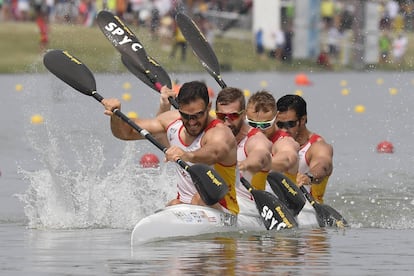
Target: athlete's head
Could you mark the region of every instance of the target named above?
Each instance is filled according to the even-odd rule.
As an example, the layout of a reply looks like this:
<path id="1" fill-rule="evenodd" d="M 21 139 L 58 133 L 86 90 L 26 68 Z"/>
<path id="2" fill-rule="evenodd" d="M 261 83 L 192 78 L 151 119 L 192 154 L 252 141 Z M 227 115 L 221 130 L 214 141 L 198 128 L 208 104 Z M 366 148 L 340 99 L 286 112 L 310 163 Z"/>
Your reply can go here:
<path id="1" fill-rule="evenodd" d="M 197 81 L 191 81 L 183 84 L 180 89 L 178 95 L 176 99 L 179 106 L 179 111 L 185 128 L 188 134 L 192 136 L 198 136 L 207 127 L 208 121 L 208 115 L 211 107 L 211 103 L 209 101 L 208 89 L 205 83 Z"/>
<path id="2" fill-rule="evenodd" d="M 232 131 L 235 136 L 239 133 L 243 125 L 245 118 L 245 98 L 243 93 L 240 89 L 231 87 L 227 87 L 220 91 L 217 97 L 216 102 L 216 117 L 224 122 Z"/>
<path id="3" fill-rule="evenodd" d="M 301 97 L 297 95 L 293 95 L 289 94 L 281 97 L 277 102 L 276 106 L 278 111 L 276 124 L 278 128 L 283 129 L 292 135 L 295 139 L 300 129 L 300 128 L 304 128 L 307 121 L 307 107 L 305 100 Z"/>
<path id="4" fill-rule="evenodd" d="M 276 116 L 276 102 L 274 96 L 267 91 L 263 90 L 253 94 L 249 99 L 247 104 L 246 113 L 246 120 L 249 125 L 253 127 L 258 128 L 269 138 L 272 136 L 275 130 L 274 123 Z"/>

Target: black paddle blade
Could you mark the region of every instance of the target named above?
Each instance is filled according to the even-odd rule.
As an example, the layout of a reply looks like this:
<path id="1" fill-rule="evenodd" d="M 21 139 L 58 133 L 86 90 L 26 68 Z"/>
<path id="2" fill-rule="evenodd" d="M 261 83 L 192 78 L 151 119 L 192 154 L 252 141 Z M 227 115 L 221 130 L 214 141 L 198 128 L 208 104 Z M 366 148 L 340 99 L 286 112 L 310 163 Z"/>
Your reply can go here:
<path id="1" fill-rule="evenodd" d="M 298 225 L 293 215 L 279 199 L 267 191 L 257 190 L 254 189 L 250 191 L 253 196 L 258 210 L 261 216 L 266 229 L 271 230 L 273 229 L 277 231 L 281 229 L 286 228 L 290 229 L 298 226 Z"/>
<path id="2" fill-rule="evenodd" d="M 320 211 L 323 215 L 323 219 L 324 219 L 327 226 L 341 228 L 349 226 L 347 222 L 339 212 L 332 207 L 328 205 L 324 204 L 319 204 L 318 208 L 324 209 Z"/>
<path id="3" fill-rule="evenodd" d="M 121 58 L 122 62 L 128 70 L 142 81 L 148 86 L 155 90 L 155 91 L 159 92 L 159 88 L 151 80 L 146 73 L 141 70 L 128 56 L 122 55 Z M 149 70 L 154 73 L 157 80 L 162 86 L 166 85 L 171 90 L 172 86 L 171 80 L 168 74 L 159 64 L 156 60 L 148 56 L 149 66 Z"/>
<path id="4" fill-rule="evenodd" d="M 227 86 L 221 78 L 220 73 L 220 68 L 218 60 L 211 46 L 206 39 L 198 27 L 192 19 L 183 13 L 179 12 L 176 16 L 176 21 L 183 35 L 188 42 L 192 48 L 194 53 L 198 58 L 201 62 L 203 67 L 213 76 L 222 88 L 224 88 Z"/>
<path id="5" fill-rule="evenodd" d="M 292 210 L 294 216 L 297 216 L 300 212 L 305 204 L 306 200 L 299 188 L 287 177 L 281 173 L 277 172 L 272 172 L 268 174 L 267 180 L 270 186 L 273 191 L 284 204 L 286 205 L 288 209 Z"/>
<path id="6" fill-rule="evenodd" d="M 201 198 L 208 205 L 212 205 L 216 203 L 225 196 L 228 192 L 228 186 L 220 175 L 214 170 L 210 166 L 203 164 L 196 164 L 188 167 L 187 169 Z"/>
<path id="7" fill-rule="evenodd" d="M 331 226 L 335 226 L 340 228 L 344 227 L 348 225 L 346 221 L 338 211 L 337 211 L 332 207 L 328 205 L 324 204 L 319 204 L 313 197 L 306 189 L 304 186 L 301 186 L 300 189 L 303 193 L 309 202 L 314 208 L 316 212 L 316 216 L 320 227 Z"/>
<path id="8" fill-rule="evenodd" d="M 103 10 L 98 13 L 97 17 L 97 21 L 98 25 L 105 36 L 120 53 L 129 57 L 134 64 L 141 69 L 142 72 L 146 72 L 147 54 L 142 44 L 135 35 L 122 21 L 119 17 L 112 14 L 111 12 Z"/>
<path id="9" fill-rule="evenodd" d="M 137 76 L 147 84 L 149 84 L 148 80 L 152 83 L 151 87 L 155 87 L 158 92 L 164 84 L 171 88 L 171 81 L 168 75 L 159 65 L 154 59 L 148 56 L 143 46 L 136 36 L 126 25 L 120 18 L 107 11 L 102 11 L 98 13 L 97 22 L 101 30 L 106 37 L 121 54 L 123 58 L 124 65 L 128 68 L 137 68 L 134 71 Z M 126 65 L 125 63 L 125 59 L 129 59 Z M 141 73 L 145 74 L 146 78 L 143 77 Z M 129 63 L 131 66 L 127 67 Z"/>
<path id="10" fill-rule="evenodd" d="M 75 89 L 84 94 L 90 96 L 96 91 L 96 82 L 93 74 L 88 67 L 84 65 L 81 61 L 66 51 L 58 50 L 50 50 L 46 52 L 43 58 L 43 62 L 46 68 L 52 73 L 60 79 Z"/>

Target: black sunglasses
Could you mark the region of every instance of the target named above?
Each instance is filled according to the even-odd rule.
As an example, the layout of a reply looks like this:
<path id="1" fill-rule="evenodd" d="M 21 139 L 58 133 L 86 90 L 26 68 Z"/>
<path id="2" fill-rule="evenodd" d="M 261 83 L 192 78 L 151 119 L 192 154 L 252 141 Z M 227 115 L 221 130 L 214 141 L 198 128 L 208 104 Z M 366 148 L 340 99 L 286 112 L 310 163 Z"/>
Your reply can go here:
<path id="1" fill-rule="evenodd" d="M 227 118 L 233 121 L 233 120 L 237 120 L 241 115 L 244 111 L 245 110 L 242 110 L 238 112 L 228 113 L 216 112 L 216 117 L 220 120 L 224 121 Z"/>
<path id="2" fill-rule="evenodd" d="M 298 124 L 296 123 L 300 120 L 293 120 L 291 121 L 277 121 L 276 124 L 279 129 L 289 129 L 294 127 Z"/>
<path id="3" fill-rule="evenodd" d="M 183 112 L 179 110 L 180 116 L 181 114 L 181 118 L 185 120 L 197 120 L 203 117 L 207 109 L 205 109 L 205 110 L 197 112 L 198 113 L 192 114 L 188 114 Z"/>

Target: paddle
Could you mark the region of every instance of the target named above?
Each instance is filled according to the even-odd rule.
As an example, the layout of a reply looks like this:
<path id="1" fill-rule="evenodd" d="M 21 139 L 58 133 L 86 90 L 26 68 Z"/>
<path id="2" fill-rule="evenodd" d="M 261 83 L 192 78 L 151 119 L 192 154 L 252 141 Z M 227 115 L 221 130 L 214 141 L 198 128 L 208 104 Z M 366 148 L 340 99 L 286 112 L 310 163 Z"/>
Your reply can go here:
<path id="1" fill-rule="evenodd" d="M 184 13 L 178 12 L 176 16 L 176 21 L 183 35 L 190 45 L 192 47 L 193 51 L 200 61 L 202 65 L 208 72 L 217 82 L 221 88 L 228 87 L 222 79 L 220 73 L 220 68 L 218 60 L 215 53 L 206 39 L 202 33 L 193 20 Z"/>
<path id="2" fill-rule="evenodd" d="M 148 56 L 143 46 L 136 36 L 119 17 L 112 14 L 111 12 L 103 10 L 98 13 L 97 20 L 98 25 L 105 36 L 121 54 L 122 61 L 129 71 L 148 84 L 151 83 L 150 87 L 159 92 L 162 86 L 165 85 L 172 89 L 171 81 L 168 75 L 152 57 Z M 174 98 L 170 96 L 169 101 L 173 106 L 178 107 L 178 105 Z"/>
<path id="3" fill-rule="evenodd" d="M 316 212 L 318 223 L 320 227 L 331 226 L 335 226 L 339 228 L 343 227 L 348 226 L 347 222 L 340 213 L 330 206 L 325 204 L 321 204 L 315 201 L 311 194 L 308 192 L 304 186 L 301 186 L 300 189 L 306 198 L 309 202 L 314 208 Z M 292 188 L 296 185 L 288 178 L 284 175 L 280 173 L 276 172 L 272 172 L 270 177 L 280 183 L 285 183 Z"/>
<path id="4" fill-rule="evenodd" d="M 297 227 L 298 225 L 293 215 L 277 197 L 267 191 L 254 189 L 248 181 L 243 177 L 240 178 L 241 182 L 243 185 L 252 195 L 263 222 L 267 230 L 277 229 L 277 231 L 284 228 L 290 228 Z"/>
<path id="5" fill-rule="evenodd" d="M 287 208 L 293 212 L 294 216 L 297 216 L 300 212 L 305 204 L 306 200 L 303 196 L 302 192 L 299 189 L 295 184 L 291 182 L 288 178 L 280 177 L 281 174 L 276 172 L 272 172 L 268 174 L 267 179 L 269 185 L 273 191 L 277 196 L 283 202 Z"/>
<path id="6" fill-rule="evenodd" d="M 58 50 L 50 50 L 44 56 L 43 61 L 46 68 L 60 79 L 75 89 L 87 96 L 91 96 L 100 102 L 104 99 L 101 95 L 96 92 L 96 82 L 94 76 L 87 66 L 78 59 L 66 51 Z M 178 159 L 176 162 L 185 170 L 190 174 L 196 188 L 204 202 L 208 205 L 213 205 L 223 198 L 228 191 L 228 186 L 218 173 L 209 166 L 201 164 L 188 165 L 185 161 Z M 168 149 L 156 140 L 148 131 L 140 127 L 118 109 L 114 109 L 114 113 L 159 149 L 164 152 Z"/>

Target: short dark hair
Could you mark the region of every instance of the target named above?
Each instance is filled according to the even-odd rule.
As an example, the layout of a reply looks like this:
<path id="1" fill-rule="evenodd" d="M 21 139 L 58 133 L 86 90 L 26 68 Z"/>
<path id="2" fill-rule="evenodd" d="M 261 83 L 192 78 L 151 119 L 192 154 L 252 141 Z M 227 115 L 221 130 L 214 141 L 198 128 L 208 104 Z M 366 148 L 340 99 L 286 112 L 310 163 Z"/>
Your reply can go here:
<path id="1" fill-rule="evenodd" d="M 271 112 L 276 112 L 276 103 L 275 99 L 271 93 L 265 90 L 261 90 L 253 94 L 249 99 L 247 104 L 250 105 L 254 105 L 255 107 L 255 112 L 263 111 L 264 112 L 268 112 L 273 111 Z"/>
<path id="2" fill-rule="evenodd" d="M 277 101 L 276 105 L 279 112 L 285 112 L 289 110 L 294 110 L 299 119 L 300 118 L 306 115 L 307 115 L 307 106 L 306 102 L 301 96 L 290 94 L 283 96 Z"/>
<path id="3" fill-rule="evenodd" d="M 240 106 L 241 110 L 244 110 L 246 105 L 244 94 L 240 89 L 232 87 L 227 87 L 223 89 L 222 89 L 217 96 L 216 103 L 216 110 L 218 104 L 225 105 L 227 105 L 236 101 L 240 102 Z"/>
<path id="4" fill-rule="evenodd" d="M 182 85 L 179 91 L 179 93 L 176 99 L 176 100 L 179 105 L 179 106 L 188 104 L 198 99 L 202 99 L 205 103 L 206 107 L 209 103 L 209 98 L 208 89 L 205 83 L 200 81 L 190 81 L 192 82 L 187 82 Z"/>

